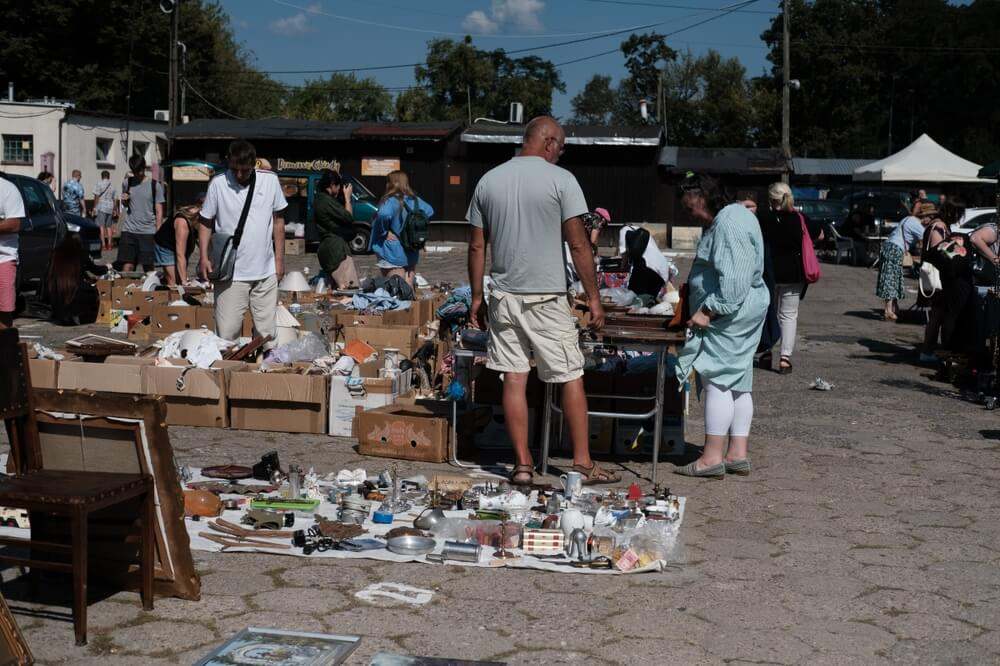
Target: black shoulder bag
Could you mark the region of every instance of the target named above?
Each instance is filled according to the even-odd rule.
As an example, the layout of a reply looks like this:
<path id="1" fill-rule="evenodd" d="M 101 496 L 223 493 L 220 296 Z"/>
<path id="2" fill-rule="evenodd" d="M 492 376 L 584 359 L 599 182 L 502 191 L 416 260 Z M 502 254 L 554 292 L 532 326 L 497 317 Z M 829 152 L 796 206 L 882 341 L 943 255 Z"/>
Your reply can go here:
<path id="1" fill-rule="evenodd" d="M 256 174 L 254 171 L 250 181 L 245 202 L 234 234 L 232 235 L 217 232 L 212 235 L 209 246 L 209 257 L 212 264 L 212 270 L 208 277 L 214 282 L 227 282 L 233 279 L 237 250 L 240 243 L 253 198 L 256 178 Z"/>

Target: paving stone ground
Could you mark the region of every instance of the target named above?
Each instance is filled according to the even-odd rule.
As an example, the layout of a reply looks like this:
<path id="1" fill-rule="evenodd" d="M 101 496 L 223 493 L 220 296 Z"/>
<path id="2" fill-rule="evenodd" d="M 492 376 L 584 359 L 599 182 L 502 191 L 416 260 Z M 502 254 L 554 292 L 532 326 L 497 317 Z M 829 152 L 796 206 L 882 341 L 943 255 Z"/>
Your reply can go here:
<path id="1" fill-rule="evenodd" d="M 513 664 L 912 663 L 995 663 L 1000 661 L 1000 526 L 998 494 L 1000 435 L 997 417 L 934 378 L 933 370 L 914 364 L 920 327 L 879 322 L 871 270 L 824 264 L 824 279 L 810 289 L 801 311 L 795 374 L 784 376 L 762 371 L 754 378 L 756 411 L 751 444 L 753 475 L 706 482 L 669 475 L 674 459 L 660 466 L 672 489 L 689 498 L 677 565 L 661 575 L 605 577 L 358 561 L 322 561 L 268 555 L 194 553 L 204 588 L 201 602 L 157 599 L 155 611 L 143 612 L 134 593 L 93 599 L 90 606 L 90 646 L 74 648 L 66 598 L 58 584 L 47 588 L 41 605 L 18 580 L 3 586 L 39 664 L 189 664 L 246 625 L 362 635 L 362 644 L 349 663 L 364 664 L 378 650 L 458 658 L 503 660 Z M 321 472 L 382 463 L 356 455 L 350 441 L 325 437 L 172 427 L 171 436 L 178 461 L 195 465 L 253 461 L 265 449 L 278 448 L 282 461 L 313 465 Z M 354 598 L 357 591 L 378 580 L 397 582 L 434 590 L 434 600 L 422 607 L 372 606 Z M 425 258 L 422 271 L 429 279 L 459 281 L 464 271 L 464 247 Z M 703 435 L 698 402 L 693 400 L 687 432 L 688 456 L 696 455 Z M 77 333 L 26 320 L 23 331 L 60 341 Z M 632 462 L 624 472 L 626 482 L 651 471 L 647 462 Z M 807 390 L 816 375 L 836 385 L 832 393 Z M 445 468 L 403 463 L 406 472 Z"/>

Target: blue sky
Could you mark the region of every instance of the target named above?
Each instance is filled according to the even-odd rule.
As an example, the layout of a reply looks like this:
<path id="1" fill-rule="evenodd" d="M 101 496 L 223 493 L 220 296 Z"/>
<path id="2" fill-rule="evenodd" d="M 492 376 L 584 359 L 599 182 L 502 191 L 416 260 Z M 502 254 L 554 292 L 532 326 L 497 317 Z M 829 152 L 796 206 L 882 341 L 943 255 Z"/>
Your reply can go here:
<path id="1" fill-rule="evenodd" d="M 221 0 L 239 40 L 256 55 L 257 66 L 263 70 L 299 70 L 344 68 L 413 63 L 424 59 L 427 41 L 437 37 L 459 39 L 470 32 L 479 48 L 526 49 L 556 42 L 585 38 L 585 42 L 541 50 L 536 54 L 557 64 L 615 49 L 628 34 L 602 38 L 594 34 L 656 23 L 664 23 L 638 32 L 654 30 L 666 34 L 721 14 L 716 10 L 734 3 L 729 0 Z M 757 0 L 743 11 L 731 13 L 668 38 L 668 43 L 676 49 L 699 53 L 712 49 L 741 61 L 752 76 L 768 68 L 760 35 L 779 8 L 777 0 Z M 568 93 L 554 97 L 554 113 L 565 116 L 571 113 L 570 100 L 594 73 L 607 74 L 617 79 L 624 74 L 623 57 L 619 52 L 560 67 Z M 413 68 L 365 72 L 390 89 L 414 84 Z M 323 74 L 273 74 L 273 78 L 292 85 Z"/>

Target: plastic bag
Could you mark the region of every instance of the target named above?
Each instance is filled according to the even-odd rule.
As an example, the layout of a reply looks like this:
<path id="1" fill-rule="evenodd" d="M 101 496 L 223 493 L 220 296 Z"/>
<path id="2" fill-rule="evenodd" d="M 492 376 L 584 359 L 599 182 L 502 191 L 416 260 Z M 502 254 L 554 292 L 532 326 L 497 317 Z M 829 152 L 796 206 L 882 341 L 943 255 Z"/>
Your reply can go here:
<path id="1" fill-rule="evenodd" d="M 610 299 L 614 305 L 626 307 L 631 306 L 638 300 L 637 295 L 630 290 L 623 288 L 605 288 L 600 291 L 601 299 Z"/>
<path id="2" fill-rule="evenodd" d="M 311 362 L 320 357 L 327 356 L 330 352 L 326 343 L 313 332 L 308 332 L 300 337 L 274 350 L 269 357 L 269 362 L 278 363 L 289 363 L 299 361 L 306 361 Z"/>

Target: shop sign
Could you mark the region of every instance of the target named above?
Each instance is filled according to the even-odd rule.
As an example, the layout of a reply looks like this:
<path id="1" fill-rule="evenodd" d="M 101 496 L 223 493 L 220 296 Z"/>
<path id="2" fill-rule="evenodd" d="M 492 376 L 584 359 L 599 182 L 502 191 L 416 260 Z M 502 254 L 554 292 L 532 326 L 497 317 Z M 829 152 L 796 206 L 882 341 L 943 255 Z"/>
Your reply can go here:
<path id="1" fill-rule="evenodd" d="M 393 171 L 400 170 L 400 160 L 397 158 L 362 158 L 362 176 L 378 176 L 382 177 L 386 176 Z"/>
<path id="2" fill-rule="evenodd" d="M 320 171 L 330 169 L 340 172 L 340 163 L 336 159 L 332 160 L 328 160 L 318 159 L 314 160 L 292 161 L 281 158 L 277 158 L 277 171 L 297 170 Z"/>
<path id="3" fill-rule="evenodd" d="M 172 179 L 175 181 L 208 182 L 214 173 L 214 169 L 207 167 L 190 165 L 192 166 L 176 166 L 172 167 Z"/>

